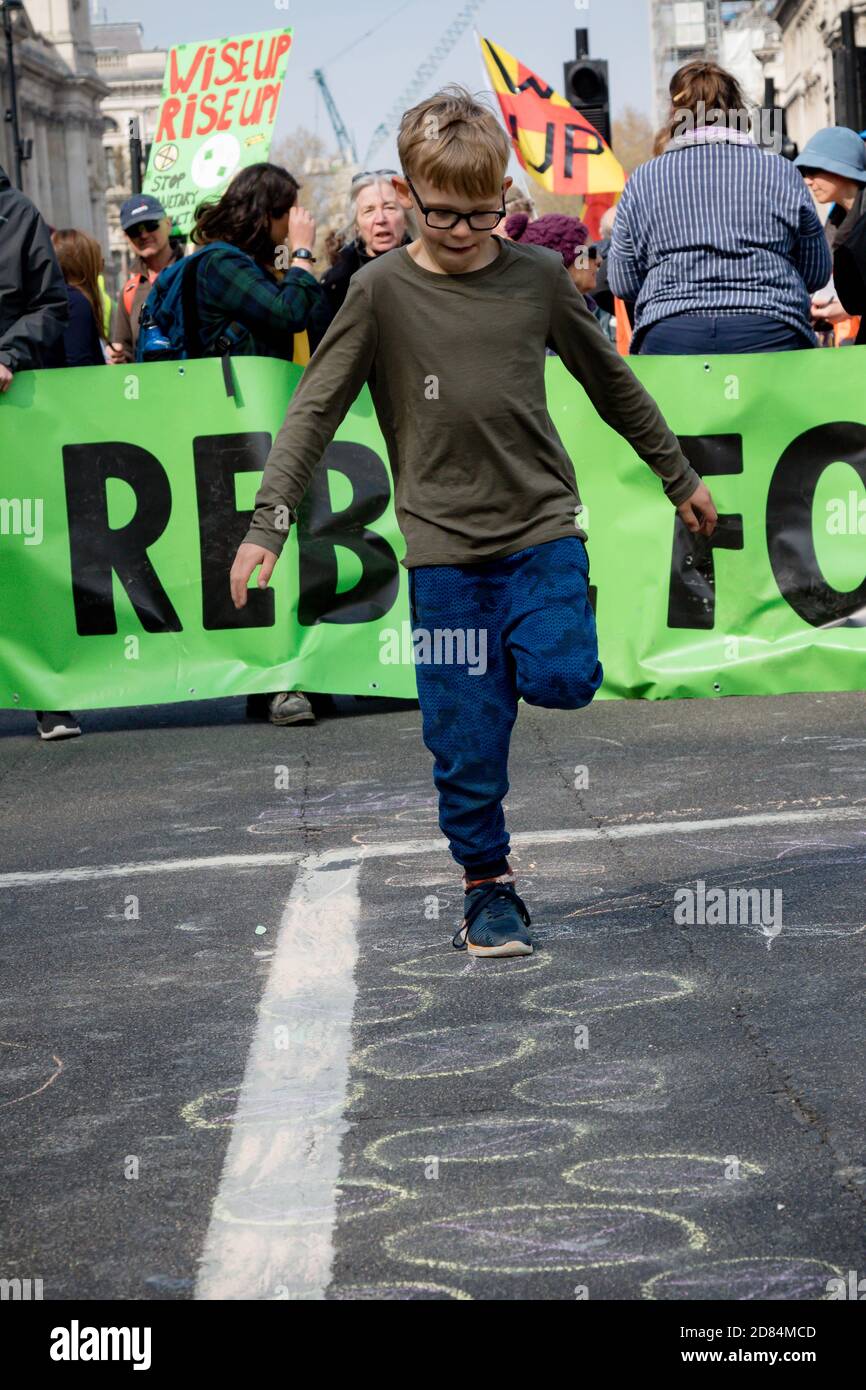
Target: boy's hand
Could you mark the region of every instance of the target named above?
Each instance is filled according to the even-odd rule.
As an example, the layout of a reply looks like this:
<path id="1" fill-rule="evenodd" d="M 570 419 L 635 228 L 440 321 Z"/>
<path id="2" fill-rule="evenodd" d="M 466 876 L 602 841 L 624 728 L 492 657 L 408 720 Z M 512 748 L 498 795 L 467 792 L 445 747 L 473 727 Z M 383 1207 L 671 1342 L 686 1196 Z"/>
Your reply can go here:
<path id="1" fill-rule="evenodd" d="M 0 362 L 0 393 L 6 392 L 9 388 L 13 380 L 13 373 L 8 367 Z"/>
<path id="2" fill-rule="evenodd" d="M 698 487 L 688 499 L 677 506 L 676 510 L 685 523 L 690 532 L 710 537 L 713 533 L 718 520 L 718 515 L 710 493 L 705 484 L 701 482 Z"/>
<path id="3" fill-rule="evenodd" d="M 246 605 L 248 585 L 251 575 L 257 566 L 261 566 L 257 582 L 259 589 L 266 589 L 278 556 L 259 545 L 244 542 L 240 545 L 230 573 L 230 583 L 232 599 L 236 608 L 241 609 Z"/>

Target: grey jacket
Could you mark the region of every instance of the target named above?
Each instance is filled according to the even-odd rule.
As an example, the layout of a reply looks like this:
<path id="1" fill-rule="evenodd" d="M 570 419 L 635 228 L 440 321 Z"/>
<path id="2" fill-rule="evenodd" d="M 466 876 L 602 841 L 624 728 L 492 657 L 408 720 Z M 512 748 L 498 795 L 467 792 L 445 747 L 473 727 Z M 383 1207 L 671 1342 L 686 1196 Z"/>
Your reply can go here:
<path id="1" fill-rule="evenodd" d="M 52 247 L 47 225 L 32 202 L 12 185 L 4 170 L 0 167 L 0 362 L 14 372 L 41 367 L 43 350 L 50 347 L 60 338 L 69 319 L 68 299 L 65 282 Z"/>

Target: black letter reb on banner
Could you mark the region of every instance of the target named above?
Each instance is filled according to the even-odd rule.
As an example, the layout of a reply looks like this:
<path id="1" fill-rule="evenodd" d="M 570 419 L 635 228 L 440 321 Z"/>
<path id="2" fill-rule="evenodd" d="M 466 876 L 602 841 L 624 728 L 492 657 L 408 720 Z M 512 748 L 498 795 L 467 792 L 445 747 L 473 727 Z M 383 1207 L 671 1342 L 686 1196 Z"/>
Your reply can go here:
<path id="1" fill-rule="evenodd" d="M 384 538 L 366 527 L 385 513 L 391 498 L 390 478 L 381 459 L 371 448 L 352 442 L 332 442 L 318 464 L 298 513 L 300 569 L 299 623 L 307 627 L 322 622 L 350 624 L 376 621 L 392 609 L 399 589 L 399 569 L 395 552 Z M 349 548 L 360 560 L 364 571 L 357 584 L 345 594 L 337 593 L 338 573 L 336 546 Z M 342 473 L 352 485 L 353 497 L 349 507 L 336 513 L 331 504 L 328 482 L 328 470 Z"/>
<path id="2" fill-rule="evenodd" d="M 145 631 L 152 632 L 179 632 L 183 627 L 146 552 L 165 530 L 171 511 L 171 492 L 168 478 L 158 459 L 149 451 L 129 443 L 109 442 L 62 447 L 69 532 L 72 587 L 77 632 L 81 636 L 115 634 L 117 629 L 111 572 L 116 572 Z M 128 525 L 115 529 L 109 527 L 106 484 L 109 477 L 124 480 L 136 494 L 136 511 Z"/>
<path id="3" fill-rule="evenodd" d="M 253 515 L 252 510 L 237 511 L 235 502 L 235 477 L 238 473 L 263 470 L 271 445 L 271 435 L 264 431 L 195 437 L 193 447 L 200 536 L 202 592 L 202 622 L 205 630 L 235 629 L 274 626 L 274 595 L 272 590 L 249 589 L 246 607 L 237 611 L 232 603 L 228 578 L 234 556 L 245 536 Z"/>

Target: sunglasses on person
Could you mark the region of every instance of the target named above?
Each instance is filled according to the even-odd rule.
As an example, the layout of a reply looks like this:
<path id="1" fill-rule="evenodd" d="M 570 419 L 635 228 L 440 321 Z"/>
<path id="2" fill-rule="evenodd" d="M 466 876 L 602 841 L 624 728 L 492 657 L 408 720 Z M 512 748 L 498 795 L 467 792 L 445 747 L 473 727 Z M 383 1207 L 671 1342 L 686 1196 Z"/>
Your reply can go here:
<path id="1" fill-rule="evenodd" d="M 424 206 L 408 175 L 404 175 L 407 184 L 428 226 L 434 229 L 443 230 L 453 229 L 461 220 L 465 220 L 472 230 L 494 230 L 506 215 L 506 209 L 504 205 L 498 210 L 474 210 L 468 213 L 462 213 L 455 210 Z"/>
<path id="2" fill-rule="evenodd" d="M 394 169 L 387 168 L 360 172 L 354 176 L 351 181 L 351 187 L 370 178 L 377 177 L 400 177 L 399 171 Z"/>
<path id="3" fill-rule="evenodd" d="M 127 230 L 127 235 L 130 239 L 135 240 L 139 239 L 143 234 L 152 234 L 158 231 L 160 224 L 160 220 L 151 220 L 135 224 Z"/>

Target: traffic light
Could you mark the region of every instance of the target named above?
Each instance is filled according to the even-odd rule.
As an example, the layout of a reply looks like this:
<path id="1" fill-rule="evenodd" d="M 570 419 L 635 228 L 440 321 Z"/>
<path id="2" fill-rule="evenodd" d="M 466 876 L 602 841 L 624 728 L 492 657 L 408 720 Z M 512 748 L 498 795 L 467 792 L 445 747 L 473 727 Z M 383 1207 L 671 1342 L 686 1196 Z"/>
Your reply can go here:
<path id="1" fill-rule="evenodd" d="M 866 123 L 866 48 L 857 46 L 854 13 L 849 10 L 840 15 L 840 43 L 833 51 L 833 71 L 835 122 L 859 131 Z"/>
<path id="2" fill-rule="evenodd" d="M 588 30 L 580 29 L 576 32 L 576 58 L 564 64 L 564 95 L 571 105 L 591 123 L 607 144 L 611 144 L 609 74 L 608 61 L 588 58 Z"/>

